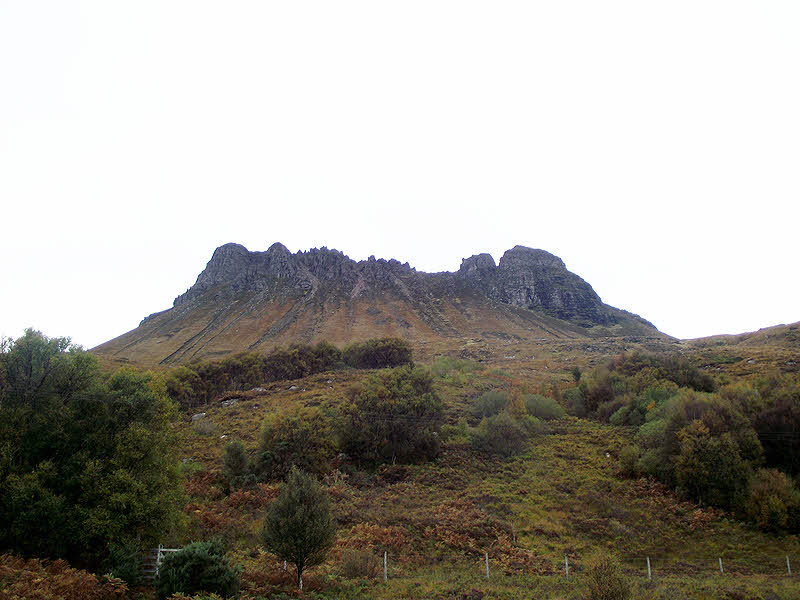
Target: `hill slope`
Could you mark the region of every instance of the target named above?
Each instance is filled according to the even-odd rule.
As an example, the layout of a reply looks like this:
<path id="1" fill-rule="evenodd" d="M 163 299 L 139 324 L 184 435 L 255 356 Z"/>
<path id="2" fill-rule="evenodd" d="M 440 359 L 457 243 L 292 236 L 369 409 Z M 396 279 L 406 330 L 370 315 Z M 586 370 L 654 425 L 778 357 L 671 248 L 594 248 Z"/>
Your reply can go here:
<path id="1" fill-rule="evenodd" d="M 451 433 L 436 461 L 412 465 L 388 465 L 363 470 L 341 467 L 323 478 L 340 531 L 328 560 L 308 577 L 309 588 L 340 597 L 381 598 L 530 598 L 533 588 L 540 598 L 584 597 L 582 573 L 589 557 L 595 550 L 618 554 L 639 598 L 797 598 L 797 584 L 786 575 L 786 555 L 795 560 L 799 548 L 797 538 L 763 533 L 736 522 L 726 513 L 688 502 L 652 479 L 626 479 L 621 476 L 620 451 L 632 441 L 633 431 L 567 416 L 549 423 L 544 431 L 531 438 L 524 453 L 505 459 L 476 453 L 460 435 Z M 234 557 L 244 565 L 243 590 L 259 596 L 292 589 L 292 581 L 272 556 L 255 550 L 265 508 L 277 493 L 278 485 L 270 483 L 225 495 L 220 471 L 227 442 L 238 439 L 254 452 L 262 425 L 274 414 L 318 408 L 335 411 L 352 386 L 357 386 L 369 373 L 352 370 L 325 373 L 292 382 L 279 382 L 206 405 L 203 419 L 193 422 L 187 416 L 182 427 L 184 459 L 196 473 L 187 483 L 190 501 L 185 510 L 195 539 L 223 536 L 238 549 Z M 468 417 L 472 400 L 486 389 L 512 389 L 545 381 L 540 378 L 516 377 L 491 367 L 444 359 L 431 365 L 449 423 Z M 390 570 L 389 581 L 360 581 L 357 596 L 336 592 L 345 555 L 357 548 L 380 559 L 388 551 Z M 483 579 L 485 552 L 491 562 L 491 581 Z M 651 560 L 655 581 L 647 581 L 646 558 Z M 563 577 L 564 556 L 568 556 L 572 578 Z M 718 574 L 718 557 L 725 557 L 725 575 Z"/>

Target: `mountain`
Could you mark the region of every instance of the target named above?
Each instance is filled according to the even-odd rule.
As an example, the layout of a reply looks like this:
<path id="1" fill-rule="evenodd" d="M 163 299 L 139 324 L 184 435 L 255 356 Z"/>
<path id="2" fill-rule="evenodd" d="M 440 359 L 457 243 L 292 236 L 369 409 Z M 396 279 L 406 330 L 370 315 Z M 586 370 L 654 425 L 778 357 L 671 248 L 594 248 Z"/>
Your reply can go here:
<path id="1" fill-rule="evenodd" d="M 562 259 L 543 250 L 517 246 L 505 252 L 497 264 L 488 253 L 465 258 L 457 272 L 424 273 L 396 260 L 374 259 L 356 262 L 337 250 L 321 248 L 293 254 L 279 242 L 262 252 L 251 252 L 241 245 L 231 243 L 218 247 L 193 286 L 175 299 L 172 308 L 146 317 L 137 328 L 94 349 L 97 354 L 114 360 L 150 364 L 169 364 L 251 350 L 263 350 L 293 342 L 328 341 L 341 344 L 372 337 L 397 336 L 408 339 L 424 355 L 425 349 L 459 340 L 543 340 L 629 336 L 662 340 L 668 338 L 642 317 L 605 305 L 587 282 L 567 269 Z"/>

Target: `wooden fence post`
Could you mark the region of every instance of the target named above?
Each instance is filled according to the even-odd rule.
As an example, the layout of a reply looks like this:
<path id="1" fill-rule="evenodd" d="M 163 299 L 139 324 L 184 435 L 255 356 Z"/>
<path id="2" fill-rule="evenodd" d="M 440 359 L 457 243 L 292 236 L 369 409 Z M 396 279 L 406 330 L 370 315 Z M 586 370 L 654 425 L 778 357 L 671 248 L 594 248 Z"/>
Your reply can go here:
<path id="1" fill-rule="evenodd" d="M 647 560 L 648 580 L 650 580 L 652 579 L 651 570 L 650 559 L 648 555 Z"/>
<path id="2" fill-rule="evenodd" d="M 566 554 L 565 553 L 564 559 L 565 557 L 565 575 L 568 579 L 569 575 L 569 569 L 568 558 Z"/>
<path id="3" fill-rule="evenodd" d="M 786 559 L 787 571 L 789 576 L 791 576 L 791 569 L 789 557 L 787 554 Z"/>
<path id="4" fill-rule="evenodd" d="M 388 555 L 386 550 L 384 553 L 384 582 L 387 582 L 388 578 Z"/>
<path id="5" fill-rule="evenodd" d="M 489 580 L 489 563 L 488 552 L 485 552 L 485 563 L 486 575 L 486 579 Z"/>
<path id="6" fill-rule="evenodd" d="M 720 573 L 724 573 L 723 569 L 723 565 L 721 557 L 719 557 L 719 567 Z"/>

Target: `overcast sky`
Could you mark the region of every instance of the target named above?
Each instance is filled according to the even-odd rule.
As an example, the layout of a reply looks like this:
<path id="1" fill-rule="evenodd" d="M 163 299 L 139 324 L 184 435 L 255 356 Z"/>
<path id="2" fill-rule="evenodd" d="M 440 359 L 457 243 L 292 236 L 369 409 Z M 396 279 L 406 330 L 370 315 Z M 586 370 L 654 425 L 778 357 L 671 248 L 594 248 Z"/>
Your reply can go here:
<path id="1" fill-rule="evenodd" d="M 17 337 L 28 325 L 91 347 L 136 327 L 143 316 L 165 309 L 195 281 L 217 246 L 232 241 L 260 251 L 281 240 L 292 252 L 325 245 L 355 258 L 395 258 L 425 271 L 457 270 L 463 257 L 489 251 L 496 259 L 516 244 L 549 250 L 590 283 L 606 303 L 643 315 L 666 333 L 682 338 L 740 332 L 800 320 L 798 226 L 800 183 L 800 1 L 508 2 L 367 1 L 271 2 L 0 0 L 0 234 L 4 250 L 0 268 L 0 334 Z"/>

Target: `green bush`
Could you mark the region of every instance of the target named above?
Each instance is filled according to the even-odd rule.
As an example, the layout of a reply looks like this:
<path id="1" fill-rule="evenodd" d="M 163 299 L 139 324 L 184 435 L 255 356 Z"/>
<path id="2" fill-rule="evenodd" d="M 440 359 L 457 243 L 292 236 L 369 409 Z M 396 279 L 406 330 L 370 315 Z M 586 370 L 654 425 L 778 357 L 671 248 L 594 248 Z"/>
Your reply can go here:
<path id="1" fill-rule="evenodd" d="M 330 462 L 335 455 L 336 448 L 331 420 L 319 408 L 302 408 L 297 410 L 271 414 L 265 420 L 262 427 L 255 469 L 259 479 L 267 481 L 284 479 L 294 466 L 308 472 L 317 475 L 323 475 L 328 472 Z"/>
<path id="2" fill-rule="evenodd" d="M 155 582 L 155 588 L 159 598 L 167 598 L 176 593 L 191 595 L 199 593 L 216 593 L 225 597 L 238 597 L 239 585 L 239 569 L 231 566 L 224 556 L 224 549 L 219 541 L 205 541 L 190 544 L 178 552 L 169 554 L 164 558 Z"/>
<path id="3" fill-rule="evenodd" d="M 451 376 L 455 373 L 459 373 L 464 374 L 471 373 L 481 368 L 481 364 L 469 359 L 457 359 L 441 357 L 431 364 L 430 369 L 433 376 L 445 378 Z"/>
<path id="4" fill-rule="evenodd" d="M 634 352 L 617 356 L 610 363 L 608 367 L 610 371 L 619 373 L 624 376 L 633 377 L 643 372 L 647 373 L 649 379 L 653 380 L 657 379 L 671 381 L 680 387 L 684 387 L 703 392 L 714 392 L 715 386 L 713 379 L 707 374 L 702 372 L 681 355 L 670 355 L 666 356 Z"/>
<path id="5" fill-rule="evenodd" d="M 563 398 L 566 405 L 567 414 L 577 417 L 585 417 L 587 413 L 584 396 L 582 390 L 578 387 L 571 387 L 564 391 Z"/>
<path id="6" fill-rule="evenodd" d="M 364 383 L 351 389 L 349 401 L 343 407 L 340 425 L 342 446 L 346 453 L 357 460 L 375 462 L 411 462 L 435 457 L 440 452 L 439 433 L 442 422 L 443 409 L 441 401 L 433 388 L 433 380 L 428 370 L 417 366 L 407 366 L 381 370 L 367 379 Z"/>
<path id="7" fill-rule="evenodd" d="M 794 475 L 800 474 L 800 436 L 795 435 L 800 428 L 800 389 L 792 389 L 790 384 L 783 384 L 780 388 L 771 390 L 768 404 L 755 416 L 754 425 L 763 445 L 767 466 L 775 467 Z"/>
<path id="8" fill-rule="evenodd" d="M 599 552 L 588 559 L 584 575 L 589 600 L 626 600 L 631 596 L 630 582 L 623 572 L 619 561 L 611 554 L 607 552 Z"/>
<path id="9" fill-rule="evenodd" d="M 750 519 L 762 529 L 775 532 L 797 532 L 800 527 L 800 493 L 789 476 L 779 471 L 772 469 L 760 469 L 754 477 L 751 483 L 747 511 Z"/>
<path id="10" fill-rule="evenodd" d="M 200 361 L 174 368 L 166 374 L 164 382 L 168 396 L 185 409 L 204 404 L 226 392 L 246 390 L 274 381 L 296 379 L 314 374 L 350 366 L 356 368 L 383 368 L 412 363 L 412 351 L 407 342 L 398 338 L 383 338 L 352 344 L 342 351 L 324 340 L 315 345 L 292 344 L 287 348 L 276 348 L 268 354 L 251 353 L 241 353 L 218 360 Z"/>
<path id="11" fill-rule="evenodd" d="M 408 342 L 400 338 L 389 338 L 373 339 L 358 343 L 353 343 L 346 347 L 342 353 L 342 358 L 347 366 L 364 369 L 372 369 L 396 367 L 412 363 L 412 351 Z"/>
<path id="12" fill-rule="evenodd" d="M 536 394 L 534 395 L 527 395 L 522 398 L 526 409 L 529 414 L 534 417 L 545 420 L 559 419 L 565 416 L 565 411 L 557 401 L 549 397 Z"/>
<path id="13" fill-rule="evenodd" d="M 504 411 L 496 415 L 483 419 L 477 428 L 473 429 L 471 437 L 471 444 L 475 450 L 486 453 L 506 457 L 521 453 L 526 449 L 529 433 L 523 423 L 516 419 L 506 411 Z"/>
<path id="14" fill-rule="evenodd" d="M 620 452 L 619 456 L 620 470 L 622 475 L 626 477 L 637 477 L 640 473 L 639 461 L 640 457 L 640 451 L 638 447 L 634 446 L 625 446 Z"/>
<path id="15" fill-rule="evenodd" d="M 741 507 L 748 489 L 750 473 L 750 468 L 747 462 L 742 459 L 729 432 L 715 438 L 700 420 L 696 420 L 679 432 L 680 453 L 675 464 L 675 475 L 678 486 L 694 500 L 714 506 L 729 509 Z"/>
<path id="16" fill-rule="evenodd" d="M 500 390 L 491 390 L 486 392 L 474 400 L 470 410 L 473 417 L 479 419 L 496 415 L 508 407 L 509 402 L 509 398 L 508 394 Z"/>
<path id="17" fill-rule="evenodd" d="M 469 442 L 469 427 L 466 419 L 461 417 L 455 425 L 446 424 L 441 427 L 440 437 L 443 442 L 451 441 L 454 442 Z"/>

